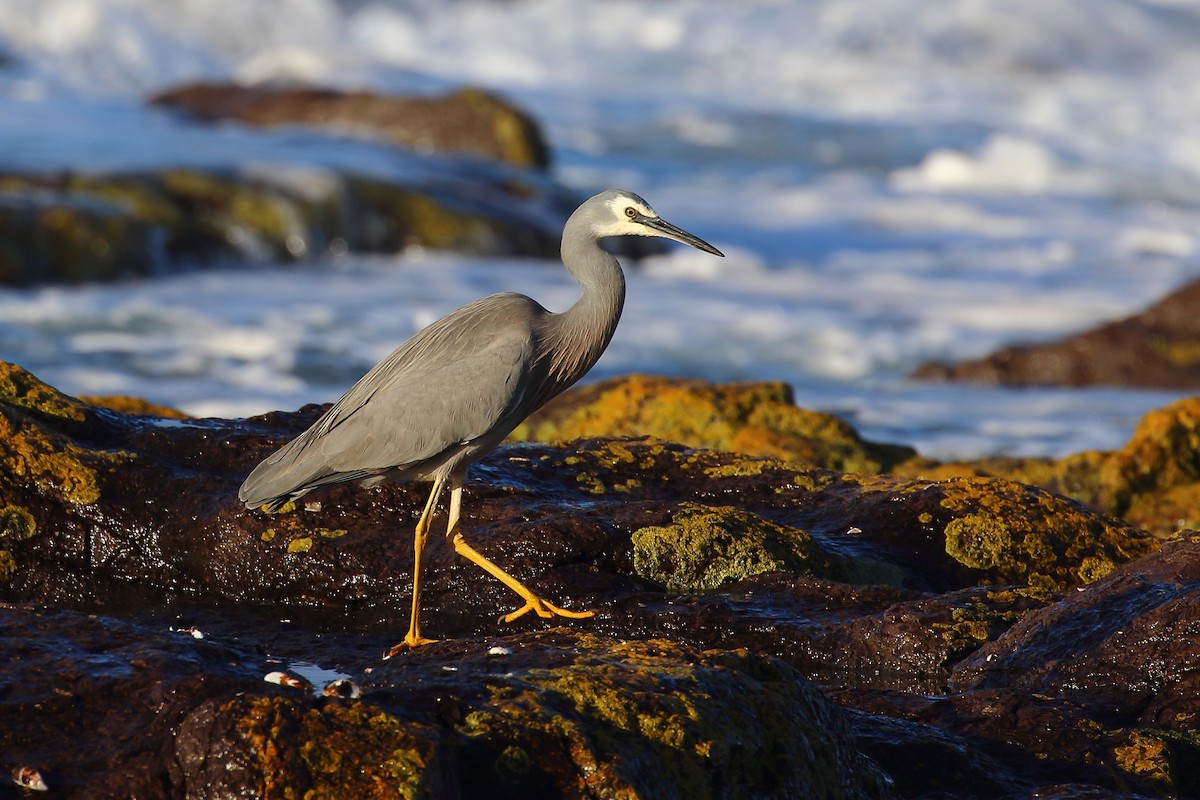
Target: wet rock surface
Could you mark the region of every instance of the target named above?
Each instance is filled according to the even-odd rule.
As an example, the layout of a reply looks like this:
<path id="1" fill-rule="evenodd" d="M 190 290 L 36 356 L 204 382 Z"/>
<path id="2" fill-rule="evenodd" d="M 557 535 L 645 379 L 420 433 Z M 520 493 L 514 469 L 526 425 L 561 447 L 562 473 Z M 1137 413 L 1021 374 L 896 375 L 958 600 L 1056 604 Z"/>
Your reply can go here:
<path id="1" fill-rule="evenodd" d="M 1200 386 L 1200 282 L 1193 282 L 1177 290 L 1144 312 L 1056 342 L 1006 347 L 982 359 L 954 364 L 928 363 L 919 367 L 912 377 L 927 380 L 965 380 L 983 383 L 1023 386 L 1082 386 L 1101 385 L 1177 389 L 1192 389 Z"/>
<path id="2" fill-rule="evenodd" d="M 584 438 L 561 444 L 508 444 L 477 465 L 466 493 L 462 531 L 473 544 L 554 603 L 598 611 L 590 620 L 496 622 L 517 604 L 513 595 L 433 536 L 424 577 L 424 632 L 443 641 L 382 661 L 407 626 L 413 526 L 425 498 L 423 484 L 340 489 L 276 516 L 240 508 L 235 489 L 253 464 L 316 417 L 317 407 L 240 421 L 172 419 L 116 412 L 61 395 L 18 368 L 0 371 L 0 646 L 7 681 L 0 695 L 0 767 L 37 769 L 59 797 L 361 796 L 366 797 L 1082 797 L 1195 795 L 1200 743 L 1196 733 L 1200 539 L 1189 533 L 1162 537 L 1041 487 L 992 477 L 945 478 L 852 474 L 785 458 L 723 453 L 655 439 Z M 275 671 L 293 672 L 320 688 L 334 676 L 354 680 L 362 696 L 331 697 L 262 680 Z M 1156 469 L 1168 484 L 1187 485 L 1188 467 L 1164 456 Z M 944 468 L 909 459 L 912 470 Z"/>

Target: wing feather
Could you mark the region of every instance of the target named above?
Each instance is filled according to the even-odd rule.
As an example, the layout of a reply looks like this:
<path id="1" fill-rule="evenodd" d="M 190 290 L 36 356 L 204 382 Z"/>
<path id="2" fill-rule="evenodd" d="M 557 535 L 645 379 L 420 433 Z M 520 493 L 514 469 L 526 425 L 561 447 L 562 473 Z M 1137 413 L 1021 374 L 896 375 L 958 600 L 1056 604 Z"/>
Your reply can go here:
<path id="1" fill-rule="evenodd" d="M 389 354 L 340 398 L 313 426 L 260 464 L 245 481 L 238 496 L 251 507 L 300 494 L 316 486 L 410 468 L 441 457 L 449 451 L 496 434 L 502 437 L 520 422 L 536 382 L 537 320 L 549 312 L 527 296 L 506 293 L 488 297 L 462 308 L 427 327 Z"/>

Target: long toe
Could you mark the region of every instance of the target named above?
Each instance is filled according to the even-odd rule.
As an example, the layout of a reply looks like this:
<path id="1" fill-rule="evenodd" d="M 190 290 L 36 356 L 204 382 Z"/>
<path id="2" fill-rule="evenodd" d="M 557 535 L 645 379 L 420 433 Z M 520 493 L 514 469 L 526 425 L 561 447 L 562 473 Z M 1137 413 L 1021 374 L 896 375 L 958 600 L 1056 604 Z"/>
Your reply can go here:
<path id="1" fill-rule="evenodd" d="M 546 609 L 541 602 L 533 601 L 528 601 L 525 605 L 514 611 L 500 617 L 500 622 L 509 623 L 519 618 L 532 611 L 536 613 L 541 617 L 548 618 L 553 616 L 552 612 Z"/>
<path id="2" fill-rule="evenodd" d="M 596 610 L 573 611 L 561 608 L 545 603 L 548 609 L 555 615 L 575 619 L 582 619 L 591 617 L 596 614 Z"/>
<path id="3" fill-rule="evenodd" d="M 439 640 L 430 639 L 423 637 L 414 637 L 406 636 L 404 640 L 390 648 L 383 654 L 383 659 L 387 660 L 401 653 L 415 649 L 422 646 L 434 643 Z"/>
<path id="4" fill-rule="evenodd" d="M 501 616 L 500 621 L 508 624 L 532 611 L 542 618 L 550 618 L 554 616 L 577 619 L 592 617 L 596 612 L 591 610 L 583 611 L 572 611 L 560 608 L 544 600 L 536 597 L 526 602 L 524 606 L 506 615 Z"/>

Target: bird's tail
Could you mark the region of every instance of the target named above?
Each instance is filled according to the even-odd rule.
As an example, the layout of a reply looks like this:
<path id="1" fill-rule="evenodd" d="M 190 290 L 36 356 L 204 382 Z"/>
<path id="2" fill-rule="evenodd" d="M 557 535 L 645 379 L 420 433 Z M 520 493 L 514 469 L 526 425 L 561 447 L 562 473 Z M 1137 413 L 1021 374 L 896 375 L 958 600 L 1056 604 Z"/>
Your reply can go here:
<path id="1" fill-rule="evenodd" d="M 305 470 L 298 469 L 297 458 L 298 449 L 294 440 L 259 463 L 250 473 L 240 487 L 238 497 L 248 508 L 255 509 L 260 508 L 272 512 L 278 511 L 288 503 L 306 493 L 314 477 Z"/>

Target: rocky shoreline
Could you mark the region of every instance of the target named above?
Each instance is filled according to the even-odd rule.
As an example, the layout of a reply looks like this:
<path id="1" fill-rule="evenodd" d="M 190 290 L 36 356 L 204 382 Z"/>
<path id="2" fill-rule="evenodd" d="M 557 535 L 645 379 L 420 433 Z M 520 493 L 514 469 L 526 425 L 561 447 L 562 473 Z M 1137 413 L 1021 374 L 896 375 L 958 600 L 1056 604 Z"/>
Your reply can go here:
<path id="1" fill-rule="evenodd" d="M 1200 399 L 1187 399 L 1149 414 L 1120 451 L 937 464 L 902 445 L 866 441 L 840 418 L 799 408 L 783 383 L 723 385 L 634 375 L 581 387 L 553 401 L 472 471 L 462 527 L 467 539 L 557 604 L 598 611 L 590 620 L 496 622 L 514 598 L 434 537 L 424 581 L 426 631 L 441 642 L 382 661 L 407 626 L 413 528 L 426 494 L 416 483 L 341 489 L 274 516 L 242 508 L 235 489 L 256 461 L 316 419 L 318 406 L 242 420 L 196 419 L 131 398 L 69 398 L 14 364 L 0 364 L 0 760 L 0 800 L 40 789 L 64 798 L 609 798 L 1076 798 L 1200 796 L 1195 666 L 1200 654 Z M 153 100 L 211 122 L 317 128 L 324 134 L 440 151 L 436 180 L 391 181 L 344 172 L 198 168 L 0 176 L 0 285 L 107 280 L 225 258 L 293 261 L 328 252 L 392 252 L 411 246 L 550 257 L 574 199 L 546 173 L 548 148 L 527 116 L 475 91 L 419 101 L 319 91 L 186 87 Z M 981 368 L 926 367 L 921 377 L 1003 379 L 1018 383 L 1131 381 L 1129 364 L 1153 368 L 1155 385 L 1192 385 L 1191 288 L 1153 311 L 1052 352 L 1014 351 Z M 465 142 L 446 137 L 458 129 L 495 135 Z M 1019 371 L 1028 361 L 1060 371 Z"/>
<path id="2" fill-rule="evenodd" d="M 36 769 L 57 796 L 470 797 L 1034 797 L 1185 796 L 1197 793 L 1192 668 L 1199 654 L 1200 538 L 1163 518 L 1138 524 L 1029 482 L 984 476 L 995 464 L 930 464 L 904 449 L 864 442 L 846 426 L 796 407 L 772 385 L 720 386 L 635 376 L 570 392 L 524 427 L 544 441 L 507 444 L 477 466 L 467 492 L 464 532 L 477 546 L 558 603 L 599 613 L 567 625 L 526 618 L 506 627 L 496 621 L 514 598 L 437 540 L 426 575 L 427 632 L 444 640 L 384 662 L 380 654 L 404 634 L 411 569 L 411 530 L 424 498 L 420 484 L 338 490 L 288 513 L 266 515 L 239 507 L 235 487 L 259 456 L 312 421 L 317 407 L 239 421 L 175 419 L 119 412 L 62 395 L 14 365 L 0 372 L 0 620 L 8 689 L 0 697 L 0 747 L 7 770 Z M 1108 486 L 1095 497 L 1145 498 L 1158 487 L 1167 506 L 1198 486 L 1191 451 L 1154 450 L 1136 438 L 1122 452 L 1022 466 L 1023 472 L 1082 487 Z M 770 452 L 752 455 L 577 427 L 615 419 L 634 427 L 653 420 L 718 447 L 730 436 Z M 264 681 L 279 671 L 321 676 L 314 691 Z M 318 691 L 333 675 L 354 681 L 362 696 L 326 696 Z M 1192 416 L 1166 409 L 1177 427 Z M 655 397 L 678 411 L 671 423 Z"/>

